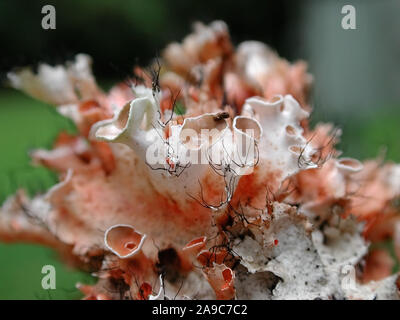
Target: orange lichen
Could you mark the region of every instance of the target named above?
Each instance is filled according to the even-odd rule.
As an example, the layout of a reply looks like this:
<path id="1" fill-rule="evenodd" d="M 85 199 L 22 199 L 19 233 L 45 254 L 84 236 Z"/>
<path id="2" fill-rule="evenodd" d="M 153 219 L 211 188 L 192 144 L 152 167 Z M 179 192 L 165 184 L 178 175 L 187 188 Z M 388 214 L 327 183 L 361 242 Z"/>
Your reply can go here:
<path id="1" fill-rule="evenodd" d="M 49 245 L 61 252 L 69 262 L 93 272 L 99 281 L 93 286 L 78 285 L 86 299 L 132 299 L 147 300 L 177 298 L 231 299 L 238 298 L 274 299 L 399 298 L 396 287 L 397 275 L 391 275 L 392 261 L 385 251 L 373 250 L 368 256 L 368 241 L 393 240 L 396 254 L 400 259 L 400 166 L 374 161 L 363 162 L 345 157 L 335 147 L 341 132 L 329 124 L 319 124 L 313 130 L 309 125 L 310 107 L 308 95 L 312 80 L 304 62 L 289 63 L 263 44 L 252 41 L 242 43 L 236 48 L 231 44 L 227 26 L 219 21 L 208 25 L 196 24 L 194 32 L 179 43 L 168 45 L 160 59 L 153 61 L 148 70 L 136 66 L 126 84 L 118 84 L 107 93 L 98 88 L 90 69 L 90 57 L 81 54 L 65 67 L 41 65 L 38 75 L 29 70 L 8 74 L 13 86 L 56 106 L 58 112 L 72 119 L 79 131 L 74 135 L 61 132 L 51 150 L 34 150 L 31 155 L 34 162 L 58 172 L 60 182 L 47 191 L 30 199 L 20 192 L 6 201 L 0 213 L 0 239 L 7 241 L 27 240 Z M 342 286 L 343 269 L 360 265 L 356 289 Z"/>

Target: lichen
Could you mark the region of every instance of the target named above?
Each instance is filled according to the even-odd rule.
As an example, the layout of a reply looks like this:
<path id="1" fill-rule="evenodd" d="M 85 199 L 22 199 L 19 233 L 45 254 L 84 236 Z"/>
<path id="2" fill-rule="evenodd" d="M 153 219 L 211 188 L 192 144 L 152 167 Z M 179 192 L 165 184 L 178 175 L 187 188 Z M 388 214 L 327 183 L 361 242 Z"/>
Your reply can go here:
<path id="1" fill-rule="evenodd" d="M 61 66 L 40 65 L 38 75 L 27 69 L 9 73 L 10 84 L 33 97 L 54 105 L 59 112 L 76 122 L 78 135 L 61 133 L 51 150 L 36 150 L 31 153 L 34 162 L 58 172 L 60 181 L 46 193 L 30 198 L 21 190 L 3 204 L 0 214 L 0 239 L 4 241 L 30 241 L 54 247 L 71 264 L 93 273 L 99 279 L 95 285 L 77 285 L 88 299 L 399 299 L 398 274 L 390 274 L 391 258 L 384 254 L 369 257 L 369 244 L 389 238 L 393 239 L 398 256 L 400 246 L 399 165 L 372 160 L 365 163 L 345 157 L 334 147 L 341 133 L 329 124 L 319 124 L 313 129 L 307 124 L 311 109 L 308 96 L 312 80 L 303 61 L 291 65 L 262 43 L 252 41 L 239 44 L 237 49 L 231 44 L 227 26 L 218 20 L 208 25 L 196 24 L 194 32 L 179 43 L 170 44 L 148 69 L 135 68 L 135 74 L 125 83 L 118 84 L 107 93 L 98 87 L 91 72 L 89 56 L 79 54 L 74 62 Z M 176 110 L 178 103 L 184 106 L 185 114 Z"/>

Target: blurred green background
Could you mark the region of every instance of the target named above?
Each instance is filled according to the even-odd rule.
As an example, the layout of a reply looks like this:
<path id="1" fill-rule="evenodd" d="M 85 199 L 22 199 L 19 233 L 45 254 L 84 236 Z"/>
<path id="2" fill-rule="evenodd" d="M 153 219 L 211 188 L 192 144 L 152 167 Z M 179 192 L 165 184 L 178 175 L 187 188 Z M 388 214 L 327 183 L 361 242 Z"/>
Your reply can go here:
<path id="1" fill-rule="evenodd" d="M 4 84 L 5 74 L 14 67 L 29 65 L 35 68 L 38 62 L 61 63 L 80 51 L 90 54 L 94 61 L 94 73 L 103 87 L 108 88 L 110 83 L 121 81 L 131 70 L 135 63 L 145 64 L 171 41 L 180 41 L 190 30 L 193 21 L 209 22 L 215 19 L 227 21 L 234 44 L 250 39 L 263 41 L 278 51 L 280 55 L 292 61 L 299 59 L 306 60 L 315 79 L 315 85 L 312 98 L 314 109 L 312 124 L 320 121 L 331 122 L 344 130 L 339 148 L 347 156 L 363 159 L 376 157 L 381 150 L 386 150 L 386 159 L 400 162 L 400 40 L 399 34 L 400 26 L 400 2 L 395 0 L 333 1 L 261 1 L 249 0 L 241 2 L 205 0 L 201 1 L 159 0 L 133 1 L 122 0 L 70 1 L 12 1 L 0 0 L 0 25 L 1 35 L 0 78 Z M 31 166 L 27 151 L 37 148 L 49 148 L 60 129 L 74 132 L 73 123 L 58 114 L 52 107 L 27 97 L 5 85 L 0 90 L 0 202 L 22 186 L 32 195 L 45 190 L 56 182 L 55 174 L 45 169 Z M 64 266 L 50 249 L 28 244 L 0 244 L 0 299 L 73 299 L 82 297 L 74 287 L 75 282 L 92 282 L 91 276 Z M 57 272 L 57 289 L 50 291 L 41 290 L 41 267 L 46 264 L 55 265 Z M 341 26 L 341 7 L 347 3 L 355 5 L 357 17 L 357 30 L 343 30 Z M 57 30 L 41 30 L 41 6 L 52 3 L 56 9 Z"/>

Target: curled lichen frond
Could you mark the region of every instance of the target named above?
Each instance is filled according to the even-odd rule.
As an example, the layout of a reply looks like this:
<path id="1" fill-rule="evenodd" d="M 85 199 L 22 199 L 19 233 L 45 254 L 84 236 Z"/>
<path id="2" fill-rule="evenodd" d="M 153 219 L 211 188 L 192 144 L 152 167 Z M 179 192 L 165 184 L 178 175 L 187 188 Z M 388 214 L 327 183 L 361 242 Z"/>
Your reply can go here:
<path id="1" fill-rule="evenodd" d="M 131 257 L 135 255 L 141 248 L 147 236 L 136 231 L 131 225 L 118 224 L 111 227 L 106 230 L 104 237 L 104 242 L 106 247 L 119 257 L 123 259 Z"/>

